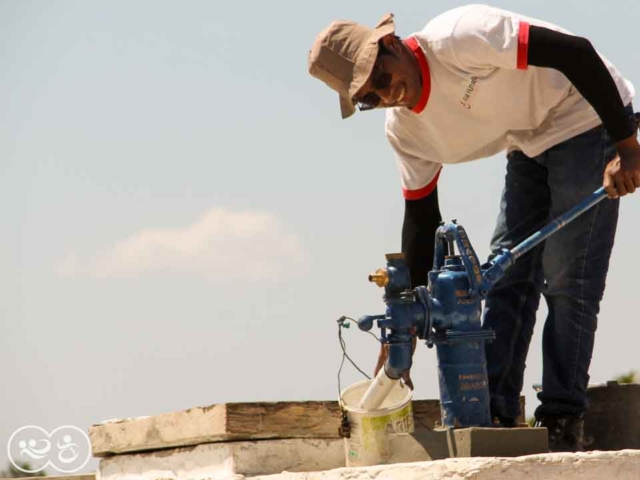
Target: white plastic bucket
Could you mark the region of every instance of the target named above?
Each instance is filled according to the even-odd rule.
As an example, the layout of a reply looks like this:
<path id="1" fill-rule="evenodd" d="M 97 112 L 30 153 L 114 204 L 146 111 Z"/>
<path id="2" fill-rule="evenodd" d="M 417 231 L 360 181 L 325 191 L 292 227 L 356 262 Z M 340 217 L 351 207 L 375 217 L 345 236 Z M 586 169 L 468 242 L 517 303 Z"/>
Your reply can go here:
<path id="1" fill-rule="evenodd" d="M 414 422 L 412 406 L 412 390 L 399 382 L 393 387 L 386 398 L 377 410 L 367 411 L 358 408 L 360 401 L 371 384 L 371 380 L 365 380 L 349 386 L 341 394 L 343 406 L 347 413 L 351 429 L 351 437 L 344 440 L 346 466 L 365 466 L 389 463 L 391 458 L 389 435 L 397 433 L 410 433 L 414 431 Z"/>

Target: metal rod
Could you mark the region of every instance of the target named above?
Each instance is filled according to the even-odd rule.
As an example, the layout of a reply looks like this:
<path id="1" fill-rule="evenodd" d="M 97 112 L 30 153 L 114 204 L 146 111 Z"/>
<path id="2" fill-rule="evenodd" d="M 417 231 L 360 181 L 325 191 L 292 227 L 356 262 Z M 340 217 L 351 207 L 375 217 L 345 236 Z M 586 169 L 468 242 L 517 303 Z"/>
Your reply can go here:
<path id="1" fill-rule="evenodd" d="M 574 207 L 548 224 L 544 227 L 520 243 L 510 251 L 514 260 L 520 257 L 536 246 L 550 236 L 565 226 L 577 217 L 605 198 L 607 195 L 603 187 L 601 187 Z"/>
<path id="2" fill-rule="evenodd" d="M 455 246 L 454 238 L 453 240 L 452 238 L 447 240 L 448 244 L 448 256 L 452 256 L 455 255 L 455 249 L 454 244 Z"/>

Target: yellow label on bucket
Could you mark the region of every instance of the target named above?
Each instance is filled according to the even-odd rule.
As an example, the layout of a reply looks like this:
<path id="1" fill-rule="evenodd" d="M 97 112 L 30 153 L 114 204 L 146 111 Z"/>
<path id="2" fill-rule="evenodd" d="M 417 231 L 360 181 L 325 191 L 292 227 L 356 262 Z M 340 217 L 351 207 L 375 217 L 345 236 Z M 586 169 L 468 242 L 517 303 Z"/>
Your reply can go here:
<path id="1" fill-rule="evenodd" d="M 366 417 L 362 419 L 363 433 L 373 433 L 383 431 L 386 433 L 406 433 L 410 431 L 413 426 L 412 404 L 410 403 L 400 410 L 386 415 L 375 417 Z"/>
<path id="2" fill-rule="evenodd" d="M 379 436 L 385 437 L 386 435 L 400 433 L 408 433 L 413 431 L 413 423 L 412 404 L 410 403 L 398 411 L 386 415 L 375 417 L 368 417 L 362 418 L 362 442 L 365 449 L 371 449 L 373 445 L 378 443 L 382 440 Z"/>

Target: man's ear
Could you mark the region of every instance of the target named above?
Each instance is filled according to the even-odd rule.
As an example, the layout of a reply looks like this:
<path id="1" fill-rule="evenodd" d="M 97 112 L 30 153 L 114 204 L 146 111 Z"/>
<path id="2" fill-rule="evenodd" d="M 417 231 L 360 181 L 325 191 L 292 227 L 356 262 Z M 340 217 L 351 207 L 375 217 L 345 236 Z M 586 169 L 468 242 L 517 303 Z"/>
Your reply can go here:
<path id="1" fill-rule="evenodd" d="M 386 50 L 398 54 L 401 52 L 402 46 L 401 39 L 393 33 L 389 33 L 381 38 L 379 41 Z"/>

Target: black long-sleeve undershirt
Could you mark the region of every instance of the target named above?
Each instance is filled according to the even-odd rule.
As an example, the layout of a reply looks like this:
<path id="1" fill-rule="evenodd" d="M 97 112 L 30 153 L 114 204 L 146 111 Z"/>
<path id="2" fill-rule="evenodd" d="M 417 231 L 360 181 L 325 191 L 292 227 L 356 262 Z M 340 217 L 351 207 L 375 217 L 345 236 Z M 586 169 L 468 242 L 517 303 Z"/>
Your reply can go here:
<path id="1" fill-rule="evenodd" d="M 588 39 L 570 35 L 548 29 L 543 27 L 531 26 L 529 35 L 528 61 L 531 66 L 552 68 L 562 72 L 592 106 L 598 114 L 613 141 L 618 142 L 632 136 L 635 132 L 635 128 L 630 118 L 625 114 L 623 103 L 616 85 L 609 71 L 599 55 Z"/>
<path id="2" fill-rule="evenodd" d="M 531 66 L 553 68 L 563 73 L 593 107 L 600 117 L 611 138 L 616 142 L 627 138 L 633 134 L 636 128 L 625 114 L 624 107 L 615 83 L 601 58 L 588 40 L 554 31 L 541 27 L 531 26 L 529 36 L 528 62 Z M 435 238 L 435 232 L 441 221 L 437 188 L 427 196 L 418 200 L 405 200 L 405 212 L 402 233 L 402 250 L 405 254 L 410 271 L 413 286 L 426 285 L 428 281 L 428 272 L 432 269 Z"/>
<path id="3" fill-rule="evenodd" d="M 428 281 L 428 272 L 432 269 L 435 241 L 435 232 L 441 221 L 441 216 L 439 207 L 437 187 L 427 196 L 418 200 L 405 200 L 405 212 L 402 233 L 402 251 L 405 255 L 410 272 L 412 286 L 427 285 Z"/>

